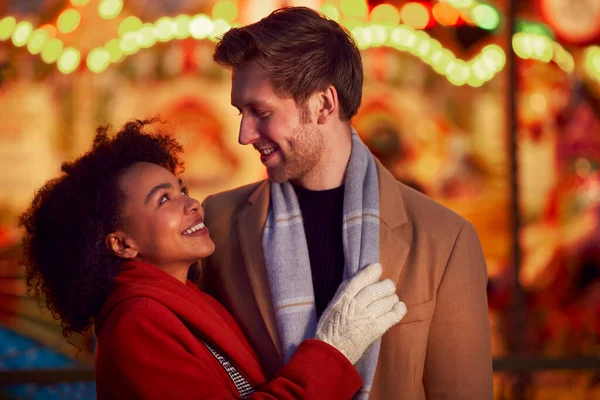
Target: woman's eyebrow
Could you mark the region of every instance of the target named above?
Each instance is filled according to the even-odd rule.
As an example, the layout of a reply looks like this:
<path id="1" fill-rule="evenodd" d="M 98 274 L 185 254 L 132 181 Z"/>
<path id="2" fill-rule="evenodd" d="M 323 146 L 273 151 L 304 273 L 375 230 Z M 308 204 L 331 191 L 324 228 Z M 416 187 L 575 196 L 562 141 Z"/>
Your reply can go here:
<path id="1" fill-rule="evenodd" d="M 166 189 L 171 189 L 174 187 L 169 183 L 164 183 L 157 185 L 150 190 L 145 199 L 144 204 L 147 205 L 151 199 L 159 190 Z"/>

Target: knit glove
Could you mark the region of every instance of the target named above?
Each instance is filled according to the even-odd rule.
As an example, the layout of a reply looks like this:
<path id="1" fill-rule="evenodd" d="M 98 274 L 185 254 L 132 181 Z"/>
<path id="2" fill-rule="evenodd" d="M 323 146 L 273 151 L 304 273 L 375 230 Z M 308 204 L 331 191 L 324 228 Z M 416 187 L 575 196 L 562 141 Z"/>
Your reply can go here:
<path id="1" fill-rule="evenodd" d="M 388 279 L 380 281 L 382 269 L 379 263 L 370 265 L 361 271 L 353 278 L 342 283 L 320 319 L 317 326 L 316 338 L 329 344 L 337 349 L 348 358 L 351 363 L 355 364 L 370 345 L 384 334 L 389 328 L 397 323 L 403 318 L 407 311 L 405 304 L 401 302 L 395 293 L 396 289 L 392 281 Z"/>

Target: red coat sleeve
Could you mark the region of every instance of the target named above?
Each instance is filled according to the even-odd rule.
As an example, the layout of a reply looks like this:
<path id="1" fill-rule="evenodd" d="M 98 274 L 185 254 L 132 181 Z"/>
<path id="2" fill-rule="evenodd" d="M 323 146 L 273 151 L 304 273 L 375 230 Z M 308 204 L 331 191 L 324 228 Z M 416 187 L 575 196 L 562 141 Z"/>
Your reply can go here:
<path id="1" fill-rule="evenodd" d="M 116 307 L 103 327 L 99 337 L 96 364 L 96 377 L 98 400 L 141 399 L 147 400 L 171 398 L 200 399 L 237 399 L 234 387 L 228 376 L 209 351 L 194 337 L 180 320 L 160 303 L 147 299 L 138 299 L 133 307 L 122 305 Z M 362 385 L 360 377 L 353 366 L 335 348 L 316 340 L 302 342 L 293 358 L 271 381 L 258 388 L 256 393 L 248 398 L 255 400 L 328 399 L 350 399 Z"/>

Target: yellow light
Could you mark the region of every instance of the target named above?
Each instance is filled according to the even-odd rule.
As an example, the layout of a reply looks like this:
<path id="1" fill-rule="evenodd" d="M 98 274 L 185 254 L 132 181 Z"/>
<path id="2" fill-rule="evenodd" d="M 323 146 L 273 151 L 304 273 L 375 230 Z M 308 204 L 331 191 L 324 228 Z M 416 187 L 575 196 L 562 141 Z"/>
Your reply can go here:
<path id="1" fill-rule="evenodd" d="M 215 20 L 213 23 L 213 31 L 210 37 L 211 40 L 215 40 L 219 37 L 225 33 L 230 29 L 231 29 L 231 26 L 227 21 L 219 19 L 220 20 Z"/>
<path id="2" fill-rule="evenodd" d="M 473 87 L 477 88 L 482 86 L 485 82 L 485 81 L 478 78 L 473 74 L 470 74 L 469 78 L 467 80 L 466 84 L 472 87 Z"/>
<path id="3" fill-rule="evenodd" d="M 37 54 L 41 52 L 45 44 L 48 39 L 48 34 L 45 30 L 39 29 L 32 33 L 28 42 L 27 47 L 31 54 Z"/>
<path id="4" fill-rule="evenodd" d="M 319 11 L 324 15 L 330 19 L 334 21 L 339 22 L 340 18 L 340 12 L 336 6 L 330 3 L 325 3 L 320 7 Z"/>
<path id="5" fill-rule="evenodd" d="M 154 45 L 157 40 L 155 28 L 152 24 L 144 24 L 141 29 L 138 30 L 137 35 L 137 40 L 140 47 L 144 48 L 148 48 Z"/>
<path id="6" fill-rule="evenodd" d="M 430 40 L 421 40 L 421 41 L 417 46 L 415 50 L 418 55 L 425 61 L 430 53 L 433 49 L 433 48 L 432 44 Z"/>
<path id="7" fill-rule="evenodd" d="M 446 26 L 452 26 L 456 24 L 460 15 L 458 10 L 450 4 L 446 3 L 438 3 L 433 6 L 432 13 L 436 21 L 440 24 Z"/>
<path id="8" fill-rule="evenodd" d="M 491 69 L 495 72 L 501 71 L 505 64 L 506 60 L 506 56 L 503 49 L 497 45 L 487 45 L 482 52 L 482 59 L 485 64 Z"/>
<path id="9" fill-rule="evenodd" d="M 366 0 L 341 0 L 340 4 L 340 8 L 345 17 L 363 18 L 368 15 L 368 6 Z"/>
<path id="10" fill-rule="evenodd" d="M 128 16 L 120 23 L 118 32 L 119 36 L 119 37 L 123 37 L 126 33 L 135 31 L 140 28 L 142 27 L 142 22 L 138 17 L 132 16 Z"/>
<path id="11" fill-rule="evenodd" d="M 76 6 L 83 6 L 89 3 L 90 0 L 70 0 L 71 5 Z"/>
<path id="12" fill-rule="evenodd" d="M 49 64 L 55 62 L 58 58 L 61 53 L 63 48 L 63 44 L 61 40 L 56 38 L 53 38 L 45 44 L 43 48 L 41 53 L 41 57 L 44 62 Z"/>
<path id="13" fill-rule="evenodd" d="M 367 32 L 364 27 L 360 26 L 357 26 L 353 28 L 351 32 L 355 39 L 358 48 L 361 49 L 365 49 L 369 47 L 370 41 L 370 36 Z"/>
<path id="14" fill-rule="evenodd" d="M 236 3 L 232 1 L 228 0 L 223 0 L 218 2 L 213 6 L 212 11 L 212 15 L 213 19 L 222 19 L 230 23 L 236 19 L 238 15 L 238 7 Z"/>
<path id="15" fill-rule="evenodd" d="M 13 16 L 8 16 L 0 20 L 0 40 L 2 41 L 6 40 L 11 37 L 16 25 L 16 20 Z"/>
<path id="16" fill-rule="evenodd" d="M 163 17 L 156 21 L 155 26 L 155 35 L 158 41 L 166 42 L 172 39 L 176 31 L 176 27 L 174 21 L 169 17 Z"/>
<path id="17" fill-rule="evenodd" d="M 12 34 L 12 41 L 15 46 L 19 47 L 24 46 L 27 42 L 33 30 L 32 24 L 26 21 L 22 21 L 16 25 Z"/>
<path id="18" fill-rule="evenodd" d="M 458 86 L 462 86 L 466 83 L 470 76 L 470 68 L 466 65 L 464 61 L 458 60 L 449 63 L 446 69 L 446 74 L 449 81 L 453 84 Z"/>
<path id="19" fill-rule="evenodd" d="M 404 48 L 408 47 L 411 42 L 415 40 L 414 38 L 415 32 L 408 26 L 403 25 L 398 27 L 393 28 L 390 35 L 390 39 L 393 44 L 399 47 L 403 47 Z"/>
<path id="20" fill-rule="evenodd" d="M 538 59 L 545 62 L 549 62 L 552 58 L 553 52 L 552 45 L 552 41 L 548 37 L 537 34 L 532 34 L 531 38 L 533 46 L 533 55 Z"/>
<path id="21" fill-rule="evenodd" d="M 443 49 L 433 53 L 431 57 L 433 67 L 436 72 L 441 74 L 445 74 L 451 62 L 455 61 L 455 56 L 448 49 Z"/>
<path id="22" fill-rule="evenodd" d="M 377 24 L 373 24 L 366 29 L 369 31 L 370 37 L 370 41 L 372 46 L 381 46 L 387 41 L 388 37 L 388 31 L 386 26 L 381 25 Z"/>
<path id="23" fill-rule="evenodd" d="M 347 18 L 343 20 L 342 19 L 342 24 L 347 30 L 352 31 L 355 27 L 364 25 L 363 24 L 363 22 L 355 18 Z"/>
<path id="24" fill-rule="evenodd" d="M 371 21 L 383 24 L 390 25 L 395 25 L 399 24 L 400 20 L 400 13 L 397 8 L 392 5 L 388 4 L 380 4 L 375 7 L 372 11 L 370 17 Z"/>
<path id="25" fill-rule="evenodd" d="M 63 50 L 63 51 L 58 60 L 57 65 L 59 71 L 65 74 L 68 74 L 76 70 L 80 63 L 80 54 L 78 50 L 74 48 L 67 48 Z"/>
<path id="26" fill-rule="evenodd" d="M 474 75 L 476 79 L 477 80 L 486 81 L 490 79 L 492 75 L 491 71 L 488 69 L 486 64 L 480 59 L 475 59 L 471 64 L 471 69 L 472 75 Z"/>
<path id="27" fill-rule="evenodd" d="M 124 56 L 123 52 L 120 47 L 120 43 L 118 39 L 111 39 L 105 46 L 105 47 L 109 54 L 110 60 L 111 63 L 115 63 L 121 60 Z"/>
<path id="28" fill-rule="evenodd" d="M 110 19 L 114 18 L 118 16 L 122 10 L 123 6 L 123 0 L 102 0 L 98 7 L 98 12 L 102 19 Z"/>
<path id="29" fill-rule="evenodd" d="M 512 39 L 513 48 L 516 54 L 521 58 L 526 59 L 530 58 L 533 52 L 533 45 L 530 34 L 520 32 L 515 34 Z"/>
<path id="30" fill-rule="evenodd" d="M 457 8 L 467 8 L 471 6 L 473 4 L 474 0 L 447 0 L 448 3 Z"/>
<path id="31" fill-rule="evenodd" d="M 44 24 L 38 29 L 43 30 L 48 34 L 49 39 L 50 38 L 55 38 L 57 33 L 57 31 L 55 27 L 53 25 L 49 24 Z"/>
<path id="32" fill-rule="evenodd" d="M 175 37 L 178 39 L 182 39 L 186 38 L 190 36 L 190 25 L 191 17 L 187 15 L 179 15 L 174 19 L 175 27 Z"/>
<path id="33" fill-rule="evenodd" d="M 191 36 L 195 39 L 203 39 L 209 36 L 213 31 L 213 23 L 209 17 L 203 14 L 199 14 L 194 17 L 190 22 L 190 30 Z"/>
<path id="34" fill-rule="evenodd" d="M 106 49 L 102 48 L 96 48 L 89 53 L 87 59 L 87 65 L 90 70 L 97 73 L 101 72 L 107 68 L 110 62 L 110 54 Z"/>
<path id="35" fill-rule="evenodd" d="M 62 12 L 59 16 L 57 20 L 57 27 L 60 32 L 64 34 L 70 33 L 77 29 L 81 20 L 81 16 L 78 10 L 72 8 L 68 8 Z"/>
<path id="36" fill-rule="evenodd" d="M 424 29 L 428 25 L 430 17 L 427 8 L 422 4 L 412 2 L 414 3 L 408 3 L 404 5 L 401 11 L 401 18 L 404 23 L 411 26 L 415 29 Z"/>
<path id="37" fill-rule="evenodd" d="M 138 32 L 128 32 L 122 37 L 120 41 L 119 46 L 123 53 L 128 55 L 135 53 L 139 49 L 139 45 L 140 41 Z"/>
<path id="38" fill-rule="evenodd" d="M 539 114 L 543 114 L 546 111 L 547 107 L 547 102 L 546 98 L 542 93 L 534 92 L 529 97 L 529 104 L 532 110 Z"/>

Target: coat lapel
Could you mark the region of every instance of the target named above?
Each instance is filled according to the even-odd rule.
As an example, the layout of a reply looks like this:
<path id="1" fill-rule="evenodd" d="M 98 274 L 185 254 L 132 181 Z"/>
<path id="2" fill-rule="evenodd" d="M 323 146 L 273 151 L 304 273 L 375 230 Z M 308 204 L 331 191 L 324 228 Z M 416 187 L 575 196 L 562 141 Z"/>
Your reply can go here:
<path id="1" fill-rule="evenodd" d="M 408 220 L 402 194 L 400 190 L 399 184 L 389 171 L 376 159 L 379 181 L 380 209 L 380 259 L 383 269 L 383 274 L 382 278 L 388 278 L 397 283 L 407 259 L 410 248 L 410 230 L 407 224 Z"/>
<path id="2" fill-rule="evenodd" d="M 238 221 L 238 231 L 242 253 L 245 261 L 246 270 L 255 299 L 279 360 L 283 359 L 269 283 L 262 246 L 262 240 L 263 228 L 267 217 L 270 200 L 270 185 L 266 179 L 248 199 L 248 207 L 240 215 Z"/>

